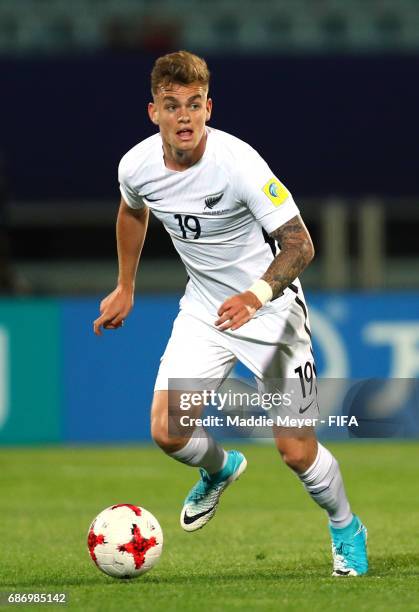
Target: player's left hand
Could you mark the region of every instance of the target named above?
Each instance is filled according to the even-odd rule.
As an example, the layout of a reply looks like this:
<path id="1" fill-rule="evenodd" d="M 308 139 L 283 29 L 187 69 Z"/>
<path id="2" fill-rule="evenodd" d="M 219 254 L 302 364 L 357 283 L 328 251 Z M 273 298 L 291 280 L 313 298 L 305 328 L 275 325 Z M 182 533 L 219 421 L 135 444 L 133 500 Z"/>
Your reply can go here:
<path id="1" fill-rule="evenodd" d="M 256 311 L 262 307 L 262 304 L 253 292 L 249 291 L 235 295 L 227 299 L 221 306 L 218 311 L 219 318 L 215 321 L 215 325 L 222 331 L 229 329 L 233 331 L 239 328 L 250 320 L 254 315 Z"/>

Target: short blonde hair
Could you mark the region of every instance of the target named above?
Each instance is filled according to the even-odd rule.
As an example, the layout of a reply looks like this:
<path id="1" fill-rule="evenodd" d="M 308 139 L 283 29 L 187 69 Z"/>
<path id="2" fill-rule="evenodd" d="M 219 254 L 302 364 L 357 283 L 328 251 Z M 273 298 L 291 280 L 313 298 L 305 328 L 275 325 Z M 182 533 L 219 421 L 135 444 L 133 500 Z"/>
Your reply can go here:
<path id="1" fill-rule="evenodd" d="M 151 73 L 151 90 L 154 97 L 158 93 L 159 87 L 171 84 L 189 85 L 198 82 L 207 89 L 209 88 L 210 74 L 206 63 L 204 59 L 187 51 L 182 50 L 162 56 L 156 60 Z"/>

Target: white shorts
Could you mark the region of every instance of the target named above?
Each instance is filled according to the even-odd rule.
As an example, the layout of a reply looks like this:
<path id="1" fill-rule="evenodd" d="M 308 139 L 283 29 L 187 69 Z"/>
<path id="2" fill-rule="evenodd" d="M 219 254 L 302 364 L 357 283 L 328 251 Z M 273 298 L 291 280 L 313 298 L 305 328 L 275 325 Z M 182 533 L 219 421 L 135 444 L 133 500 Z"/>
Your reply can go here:
<path id="1" fill-rule="evenodd" d="M 237 360 L 243 363 L 256 377 L 259 383 L 268 380 L 279 379 L 283 381 L 282 392 L 286 392 L 287 382 L 292 381 L 291 386 L 298 391 L 298 406 L 310 406 L 306 416 L 318 414 L 317 401 L 315 401 L 315 369 L 307 309 L 301 288 L 293 301 L 285 309 L 269 312 L 251 320 L 236 331 L 220 331 L 215 326 L 196 317 L 190 312 L 180 311 L 174 322 L 172 333 L 165 351 L 162 357 L 155 385 L 155 390 L 168 390 L 170 380 L 177 379 L 200 380 L 216 379 L 221 383 L 229 375 Z"/>

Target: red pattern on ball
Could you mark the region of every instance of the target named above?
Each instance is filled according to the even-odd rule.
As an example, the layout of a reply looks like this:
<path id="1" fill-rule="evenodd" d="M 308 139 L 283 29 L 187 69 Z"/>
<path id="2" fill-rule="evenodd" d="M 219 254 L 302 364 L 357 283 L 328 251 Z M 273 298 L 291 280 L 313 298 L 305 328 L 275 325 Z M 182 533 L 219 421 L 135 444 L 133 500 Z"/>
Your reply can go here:
<path id="1" fill-rule="evenodd" d="M 99 544 L 103 544 L 105 540 L 103 535 L 102 534 L 96 535 L 93 530 L 93 528 L 91 528 L 88 535 L 88 546 L 91 558 L 97 565 L 97 559 L 95 553 L 95 547 Z"/>
<path id="2" fill-rule="evenodd" d="M 141 509 L 137 506 L 130 504 L 119 504 L 112 506 L 111 510 L 122 507 L 127 507 L 131 509 L 137 516 L 141 516 Z"/>
<path id="3" fill-rule="evenodd" d="M 118 547 L 118 550 L 122 552 L 126 552 L 133 555 L 135 564 L 135 569 L 140 569 L 144 563 L 146 554 L 149 549 L 157 545 L 157 541 L 155 537 L 152 537 L 148 539 L 143 537 L 138 526 L 135 523 L 132 530 L 133 536 L 129 543 L 123 544 Z"/>

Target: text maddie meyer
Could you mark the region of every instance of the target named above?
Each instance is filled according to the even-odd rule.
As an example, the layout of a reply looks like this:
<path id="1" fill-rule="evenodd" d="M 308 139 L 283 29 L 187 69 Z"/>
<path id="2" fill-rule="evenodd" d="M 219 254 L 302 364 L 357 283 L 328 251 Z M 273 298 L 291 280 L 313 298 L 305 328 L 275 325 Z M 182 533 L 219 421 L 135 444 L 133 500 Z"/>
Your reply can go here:
<path id="1" fill-rule="evenodd" d="M 337 415 L 329 415 L 327 419 L 315 418 L 302 418 L 292 417 L 288 415 L 282 417 L 278 415 L 274 418 L 270 418 L 265 415 L 242 417 L 235 415 L 217 416 L 211 415 L 201 418 L 190 417 L 189 415 L 182 415 L 179 420 L 181 427 L 223 427 L 227 426 L 255 428 L 256 427 L 289 427 L 294 428 L 315 427 L 321 424 L 326 424 L 330 427 L 335 426 L 339 427 L 358 426 L 358 422 L 355 416 Z"/>

